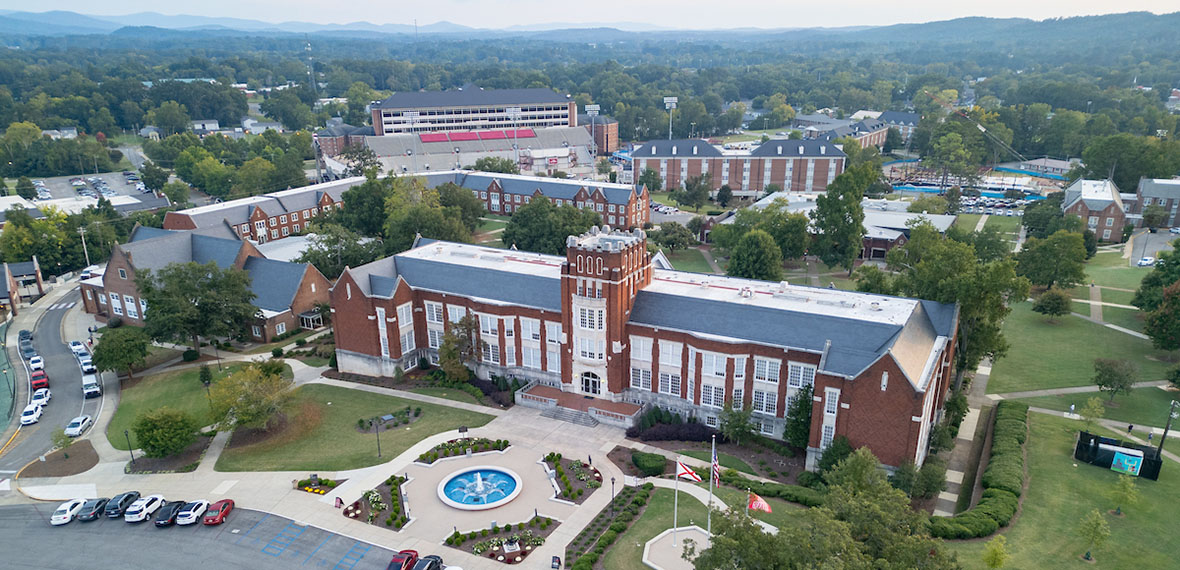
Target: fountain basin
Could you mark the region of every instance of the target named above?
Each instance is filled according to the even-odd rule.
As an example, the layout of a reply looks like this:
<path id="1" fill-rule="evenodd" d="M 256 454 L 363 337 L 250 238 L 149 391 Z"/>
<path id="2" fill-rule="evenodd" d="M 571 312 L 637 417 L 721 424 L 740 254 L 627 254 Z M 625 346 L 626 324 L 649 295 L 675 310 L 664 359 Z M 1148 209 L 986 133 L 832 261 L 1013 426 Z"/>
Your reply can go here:
<path id="1" fill-rule="evenodd" d="M 515 499 L 522 489 L 522 482 L 520 476 L 510 469 L 493 466 L 476 466 L 458 470 L 443 478 L 438 485 L 438 496 L 442 502 L 453 508 L 470 511 L 485 510 L 501 506 Z"/>

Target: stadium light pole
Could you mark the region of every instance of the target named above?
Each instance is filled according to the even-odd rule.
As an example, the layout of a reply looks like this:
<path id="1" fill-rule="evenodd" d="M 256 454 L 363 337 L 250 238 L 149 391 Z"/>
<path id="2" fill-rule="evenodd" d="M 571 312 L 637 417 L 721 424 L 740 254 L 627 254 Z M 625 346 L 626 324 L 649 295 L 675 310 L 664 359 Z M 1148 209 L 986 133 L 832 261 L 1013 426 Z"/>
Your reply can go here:
<path id="1" fill-rule="evenodd" d="M 1171 402 L 1168 420 L 1156 451 L 1156 459 L 1160 459 L 1162 455 L 1162 449 L 1171 427 L 1173 419 L 1176 419 L 1179 414 L 1177 413 L 1176 409 L 1180 402 L 1173 400 Z"/>
<path id="2" fill-rule="evenodd" d="M 585 106 L 586 114 L 591 118 L 591 130 L 592 138 L 591 147 L 594 158 L 596 158 L 598 149 L 597 145 L 595 125 L 595 117 L 599 114 L 600 106 L 596 104 L 589 104 Z"/>
<path id="3" fill-rule="evenodd" d="M 519 107 L 507 107 L 506 111 L 513 124 L 513 142 L 514 158 L 517 168 L 519 168 L 519 152 L 517 130 L 517 122 L 523 110 Z"/>
<path id="4" fill-rule="evenodd" d="M 411 158 L 413 172 L 411 174 L 416 173 L 416 159 L 414 155 L 417 148 L 417 136 L 414 130 L 416 120 L 419 116 L 419 112 L 415 111 L 407 111 L 402 115 L 409 119 L 410 123 L 410 132 L 412 136 L 412 144 L 414 148 L 407 151 Z"/>
<path id="5" fill-rule="evenodd" d="M 668 140 L 672 140 L 672 123 L 673 125 L 672 111 L 677 108 L 678 97 L 664 97 L 665 106 L 668 111 L 669 117 L 669 131 Z"/>

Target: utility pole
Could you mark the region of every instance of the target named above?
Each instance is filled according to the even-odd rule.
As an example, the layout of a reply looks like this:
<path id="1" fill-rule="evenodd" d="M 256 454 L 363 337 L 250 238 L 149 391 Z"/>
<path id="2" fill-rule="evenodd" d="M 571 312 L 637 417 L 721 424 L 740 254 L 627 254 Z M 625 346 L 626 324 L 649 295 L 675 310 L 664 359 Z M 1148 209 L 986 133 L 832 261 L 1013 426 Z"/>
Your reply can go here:
<path id="1" fill-rule="evenodd" d="M 1173 419 L 1177 418 L 1178 414 L 1175 410 L 1180 403 L 1172 399 L 1170 408 L 1169 417 L 1163 434 L 1156 451 L 1156 460 L 1160 459 L 1162 455 L 1162 449 L 1171 427 Z"/>
<path id="2" fill-rule="evenodd" d="M 78 231 L 81 236 L 81 240 L 84 252 L 85 259 L 87 268 L 91 265 L 89 258 L 87 246 L 85 239 L 86 228 L 84 226 L 78 228 Z"/>

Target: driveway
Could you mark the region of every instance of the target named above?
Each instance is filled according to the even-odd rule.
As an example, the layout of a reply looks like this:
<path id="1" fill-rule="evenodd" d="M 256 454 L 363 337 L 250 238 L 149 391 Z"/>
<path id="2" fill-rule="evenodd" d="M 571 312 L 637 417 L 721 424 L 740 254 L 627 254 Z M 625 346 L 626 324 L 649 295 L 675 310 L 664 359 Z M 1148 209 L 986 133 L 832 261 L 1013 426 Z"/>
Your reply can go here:
<path id="1" fill-rule="evenodd" d="M 1133 250 L 1130 262 L 1133 265 L 1141 258 L 1146 256 L 1157 257 L 1159 252 L 1164 251 L 1172 251 L 1171 241 L 1178 239 L 1180 235 L 1170 233 L 1165 229 L 1161 229 L 1156 233 L 1144 232 L 1136 236 L 1133 246 Z"/>

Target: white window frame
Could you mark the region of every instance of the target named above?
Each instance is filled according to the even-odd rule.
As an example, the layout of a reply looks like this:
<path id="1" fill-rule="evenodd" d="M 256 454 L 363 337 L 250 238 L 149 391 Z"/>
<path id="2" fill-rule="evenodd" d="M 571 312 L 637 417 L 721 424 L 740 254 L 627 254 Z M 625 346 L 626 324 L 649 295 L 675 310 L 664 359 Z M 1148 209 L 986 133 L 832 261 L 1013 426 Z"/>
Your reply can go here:
<path id="1" fill-rule="evenodd" d="M 683 355 L 683 343 L 661 340 L 660 339 L 659 344 L 660 351 L 659 356 L 659 365 L 680 369 Z"/>
<path id="2" fill-rule="evenodd" d="M 425 301 L 424 305 L 426 316 L 427 323 L 440 324 L 444 323 L 444 316 L 443 305 L 439 302 Z"/>
<path id="3" fill-rule="evenodd" d="M 824 412 L 825 416 L 835 416 L 838 412 L 839 404 L 840 390 L 832 388 L 825 388 L 825 393 Z"/>
<path id="4" fill-rule="evenodd" d="M 631 358 L 634 360 L 639 360 L 647 362 L 651 361 L 652 350 L 653 346 L 653 339 L 645 337 L 631 336 Z"/>
<path id="5" fill-rule="evenodd" d="M 667 394 L 679 397 L 680 393 L 681 376 L 678 373 L 666 372 L 661 371 L 658 376 L 659 382 L 659 393 L 663 394 Z"/>
<path id="6" fill-rule="evenodd" d="M 820 448 L 822 450 L 826 450 L 831 444 L 834 438 L 834 431 L 835 425 L 822 425 Z"/>
<path id="7" fill-rule="evenodd" d="M 479 328 L 481 337 L 489 337 L 498 338 L 500 318 L 499 316 L 479 314 Z"/>
<path id="8" fill-rule="evenodd" d="M 427 328 L 428 336 L 428 346 L 432 349 L 437 349 L 441 348 L 441 344 L 445 333 L 441 329 L 431 328 Z"/>
<path id="9" fill-rule="evenodd" d="M 286 331 L 286 323 L 280 322 L 276 324 L 275 331 L 276 329 L 276 335 L 284 334 Z"/>
<path id="10" fill-rule="evenodd" d="M 546 337 L 547 344 L 554 345 L 560 345 L 562 342 L 562 324 L 559 322 L 555 322 L 545 321 Z"/>
<path id="11" fill-rule="evenodd" d="M 701 406 L 720 409 L 724 407 L 725 399 L 725 388 L 723 385 L 703 384 L 701 391 Z"/>
<path id="12" fill-rule="evenodd" d="M 447 305 L 447 313 L 449 322 L 456 323 L 467 315 L 467 310 L 465 306 L 451 305 Z"/>
<path id="13" fill-rule="evenodd" d="M 527 341 L 540 342 L 541 338 L 541 324 L 540 320 L 536 319 L 522 317 L 519 319 L 521 330 L 521 339 Z"/>
<path id="14" fill-rule="evenodd" d="M 752 411 L 774 416 L 777 412 L 777 392 L 773 392 L 754 389 L 752 399 Z"/>
<path id="15" fill-rule="evenodd" d="M 755 357 L 755 363 L 754 380 L 775 384 L 778 384 L 781 364 L 780 360 L 760 357 Z"/>
<path id="16" fill-rule="evenodd" d="M 746 370 L 747 356 L 734 356 L 734 372 L 733 377 L 735 381 L 744 381 L 746 374 Z"/>
<path id="17" fill-rule="evenodd" d="M 650 368 L 632 367 L 631 370 L 631 388 L 650 391 L 652 387 L 652 376 Z"/>
<path id="18" fill-rule="evenodd" d="M 810 364 L 795 362 L 788 362 L 788 387 L 797 389 L 806 386 L 813 386 L 815 375 L 817 368 Z"/>
<path id="19" fill-rule="evenodd" d="M 260 326 L 258 325 L 252 325 L 252 333 L 253 337 L 257 338 L 261 338 L 262 336 L 262 331 Z"/>
<path id="20" fill-rule="evenodd" d="M 541 370 L 541 349 L 537 347 L 526 346 L 522 346 L 522 359 L 521 364 L 523 367 L 537 370 Z"/>
<path id="21" fill-rule="evenodd" d="M 399 328 L 404 328 L 413 324 L 413 310 L 412 303 L 403 303 L 396 308 Z"/>
<path id="22" fill-rule="evenodd" d="M 731 403 L 734 410 L 742 410 L 744 403 L 744 388 L 735 386 L 732 391 Z"/>

